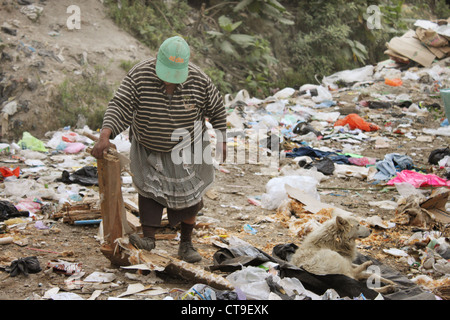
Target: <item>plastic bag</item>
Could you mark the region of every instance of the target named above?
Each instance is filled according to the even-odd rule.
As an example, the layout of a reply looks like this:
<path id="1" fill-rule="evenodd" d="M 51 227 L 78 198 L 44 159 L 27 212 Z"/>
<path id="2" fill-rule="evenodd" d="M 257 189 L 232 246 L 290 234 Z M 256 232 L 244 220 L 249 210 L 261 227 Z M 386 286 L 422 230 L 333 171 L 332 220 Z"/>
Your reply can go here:
<path id="1" fill-rule="evenodd" d="M 65 169 L 62 173 L 61 179 L 57 180 L 65 183 L 68 184 L 76 183 L 81 185 L 86 186 L 98 185 L 98 172 L 96 167 L 90 166 L 86 166 L 78 170 L 71 174 L 67 171 Z"/>
<path id="2" fill-rule="evenodd" d="M 317 90 L 318 95 L 313 97 L 312 98 L 313 101 L 317 103 L 320 103 L 324 101 L 331 101 L 332 99 L 332 95 L 325 86 L 319 86 L 318 85 Z"/>
<path id="3" fill-rule="evenodd" d="M 19 177 L 20 173 L 20 168 L 18 167 L 12 170 L 10 168 L 6 167 L 0 167 L 0 171 L 1 175 L 5 178 L 7 177 L 14 176 Z"/>
<path id="4" fill-rule="evenodd" d="M 64 152 L 67 153 L 72 154 L 77 153 L 85 149 L 87 147 L 82 143 L 76 142 L 74 143 L 67 143 L 66 148 L 65 146 Z"/>
<path id="5" fill-rule="evenodd" d="M 12 218 L 19 217 L 28 217 L 28 212 L 21 212 L 16 208 L 14 204 L 5 200 L 0 200 L 0 221 L 3 221 L 8 220 Z"/>
<path id="6" fill-rule="evenodd" d="M 432 151 L 431 152 L 429 156 L 428 161 L 431 164 L 438 165 L 440 160 L 444 158 L 446 156 L 450 156 L 450 148 L 446 147 L 448 148 L 442 148 L 436 149 Z"/>
<path id="7" fill-rule="evenodd" d="M 262 117 L 260 121 L 256 127 L 262 129 L 268 129 L 277 128 L 279 124 L 278 120 L 277 120 L 272 116 L 268 114 Z"/>
<path id="8" fill-rule="evenodd" d="M 239 300 L 244 298 L 242 295 L 240 298 L 238 291 L 218 290 L 204 284 L 196 284 L 181 295 L 181 300 Z"/>
<path id="9" fill-rule="evenodd" d="M 403 83 L 401 79 L 400 78 L 390 79 L 386 78 L 385 80 L 385 84 L 387 85 L 394 86 L 401 86 Z"/>
<path id="10" fill-rule="evenodd" d="M 35 180 L 31 179 L 16 179 L 18 180 L 10 181 L 5 181 L 4 184 L 5 189 L 4 190 L 5 195 L 14 197 L 21 198 L 26 195 L 33 189 L 34 189 L 37 183 Z"/>
<path id="11" fill-rule="evenodd" d="M 25 198 L 20 201 L 16 206 L 16 208 L 20 211 L 25 211 L 29 212 L 33 214 L 41 210 L 42 204 L 42 200 L 39 198 Z"/>
<path id="12" fill-rule="evenodd" d="M 226 279 L 232 283 L 234 287 L 239 288 L 245 295 L 247 299 L 258 300 L 267 300 L 270 293 L 270 289 L 266 281 L 266 278 L 271 275 L 263 269 L 258 267 L 249 266 L 242 269 L 243 270 L 236 271 L 227 276 Z"/>
<path id="13" fill-rule="evenodd" d="M 286 103 L 284 100 L 280 100 L 273 103 L 271 103 L 266 106 L 266 110 L 268 113 L 275 114 L 280 114 L 284 113 Z"/>
<path id="14" fill-rule="evenodd" d="M 276 92 L 273 96 L 277 99 L 287 99 L 291 97 L 295 92 L 295 89 L 288 87 Z"/>
<path id="15" fill-rule="evenodd" d="M 348 125 L 351 130 L 357 129 L 356 128 L 360 129 L 364 131 L 376 131 L 380 129 L 377 125 L 370 123 L 367 122 L 358 115 L 356 114 L 350 114 L 345 117 L 345 118 L 337 120 L 334 125 L 335 126 L 343 126 Z"/>
<path id="16" fill-rule="evenodd" d="M 30 256 L 32 257 L 21 258 L 13 261 L 10 266 L 6 268 L 6 271 L 9 272 L 11 277 L 14 277 L 21 273 L 22 273 L 27 276 L 30 273 L 37 273 L 41 271 L 42 270 L 40 266 L 39 261 L 36 256 Z"/>
<path id="17" fill-rule="evenodd" d="M 64 142 L 68 142 L 71 143 L 76 142 L 78 138 L 78 134 L 74 132 L 67 132 L 62 135 L 62 139 Z"/>
<path id="18" fill-rule="evenodd" d="M 319 195 L 316 189 L 318 182 L 315 178 L 308 176 L 285 176 L 271 179 L 266 185 L 266 193 L 262 195 L 261 200 L 261 205 L 263 209 L 273 210 L 278 208 L 284 200 L 288 198 L 287 193 L 285 189 L 285 184 L 288 184 L 293 187 L 301 190 L 312 195 L 319 200 Z"/>
<path id="19" fill-rule="evenodd" d="M 404 170 L 399 172 L 396 177 L 387 182 L 388 185 L 394 185 L 398 183 L 406 182 L 411 184 L 416 188 L 428 186 L 443 186 L 450 187 L 450 182 L 433 174 L 424 174 L 417 172 L 409 170 Z"/>
<path id="20" fill-rule="evenodd" d="M 45 152 L 49 151 L 45 148 L 45 147 L 43 142 L 40 140 L 34 137 L 29 133 L 24 131 L 22 139 L 18 142 L 18 145 L 22 147 L 22 149 L 28 149 L 36 151 Z"/>
<path id="21" fill-rule="evenodd" d="M 337 87 L 337 82 L 342 82 L 346 84 L 351 84 L 356 82 L 369 81 L 373 80 L 374 66 L 370 65 L 352 70 L 346 70 L 338 72 L 327 77 L 324 77 L 322 81 L 325 85 L 332 87 Z"/>

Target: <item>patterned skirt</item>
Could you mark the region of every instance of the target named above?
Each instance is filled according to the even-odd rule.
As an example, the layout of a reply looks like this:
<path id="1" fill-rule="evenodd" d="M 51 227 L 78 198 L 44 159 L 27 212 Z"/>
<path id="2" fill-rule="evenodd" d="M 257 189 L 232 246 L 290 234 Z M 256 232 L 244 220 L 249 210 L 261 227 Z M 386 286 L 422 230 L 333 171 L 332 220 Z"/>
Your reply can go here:
<path id="1" fill-rule="evenodd" d="M 139 144 L 136 139 L 132 139 L 130 153 L 130 169 L 133 176 L 133 184 L 139 194 L 144 197 L 153 199 L 165 207 L 176 210 L 192 207 L 200 202 L 204 194 L 214 181 L 214 168 L 212 164 L 212 158 L 210 145 L 209 141 L 202 141 L 200 146 L 191 146 L 184 149 L 178 149 L 175 147 L 172 152 L 156 152 L 148 149 Z"/>

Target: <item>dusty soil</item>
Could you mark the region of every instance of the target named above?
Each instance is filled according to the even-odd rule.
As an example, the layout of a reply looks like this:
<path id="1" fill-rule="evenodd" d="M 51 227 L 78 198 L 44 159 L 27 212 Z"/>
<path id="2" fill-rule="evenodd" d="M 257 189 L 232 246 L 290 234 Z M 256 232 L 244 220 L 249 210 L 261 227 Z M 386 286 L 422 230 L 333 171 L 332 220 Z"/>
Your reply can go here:
<path id="1" fill-rule="evenodd" d="M 74 292 L 87 300 L 95 289 L 103 289 L 102 293 L 97 299 L 108 299 L 125 292 L 129 284 L 139 282 L 166 289 L 161 295 L 151 296 L 130 296 L 134 299 L 161 299 L 167 296 L 169 290 L 175 288 L 186 290 L 195 284 L 164 273 L 140 275 L 113 265 L 100 253 L 99 230 L 98 225 L 88 226 L 71 225 L 60 220 L 46 220 L 51 229 L 38 230 L 32 221 L 23 229 L 11 231 L 16 240 L 21 239 L 29 242 L 24 246 L 13 244 L 2 245 L 1 257 L 2 265 L 6 265 L 15 259 L 31 256 L 37 257 L 43 270 L 39 273 L 26 276 L 7 277 L 6 273 L 2 273 L 0 299 L 30 299 L 42 297 L 47 290 L 57 287 L 62 291 Z M 228 172 L 217 171 L 212 195 L 204 197 L 205 207 L 201 212 L 198 221 L 212 223 L 208 228 L 194 231 L 194 243 L 204 258 L 198 265 L 205 267 L 213 265 L 213 254 L 219 249 L 211 241 L 216 236 L 235 236 L 270 254 L 276 244 L 300 243 L 301 239 L 293 235 L 286 226 L 276 219 L 276 210 L 266 210 L 249 202 L 248 198 L 257 198 L 265 192 L 265 185 L 273 177 L 259 174 L 264 165 L 252 164 L 239 165 L 227 164 L 222 167 Z M 380 192 L 381 188 L 354 177 L 342 178 L 332 176 L 318 185 L 321 201 L 339 207 L 363 217 L 378 215 L 386 222 L 395 217 L 394 210 L 381 209 L 368 204 L 372 201 L 391 200 L 396 201 L 399 196 L 396 190 Z M 402 260 L 381 251 L 387 248 L 402 248 L 403 241 L 413 234 L 413 227 L 399 225 L 392 229 L 373 228 L 373 234 L 359 245 L 359 250 L 364 254 L 380 260 L 384 263 L 407 275 L 417 275 L 417 269 L 411 268 Z M 369 145 L 364 147 L 363 155 L 379 158 L 390 152 L 398 152 L 411 155 L 417 167 L 429 167 L 427 161 L 429 153 L 436 148 L 442 147 L 448 140 L 437 137 L 432 144 L 409 141 L 402 135 L 392 135 L 391 148 L 378 151 Z M 115 273 L 116 279 L 112 283 L 73 289 L 68 290 L 65 281 L 69 276 L 57 272 L 47 267 L 48 262 L 59 259 L 80 264 L 87 275 L 95 271 Z M 178 240 L 159 240 L 156 247 L 170 255 L 177 256 Z M 437 125 L 431 116 L 423 121 L 416 121 L 412 127 L 419 129 L 423 127 L 425 122 L 429 126 Z M 257 230 L 257 234 L 250 234 L 243 230 L 245 224 L 249 224 Z M 177 234 L 178 229 L 161 228 L 161 233 Z M 123 196 L 135 200 L 135 194 L 126 191 Z M 327 147 L 340 148 L 332 142 Z M 389 111 L 384 115 L 390 117 Z"/>
<path id="2" fill-rule="evenodd" d="M 64 73 L 81 70 L 80 60 L 84 51 L 88 52 L 88 60 L 91 65 L 102 65 L 109 61 L 108 71 L 112 84 L 117 84 L 125 73 L 119 66 L 120 60 L 140 60 L 152 53 L 127 34 L 117 28 L 105 15 L 100 2 L 84 0 L 77 1 L 82 13 L 82 29 L 69 31 L 64 28 L 68 15 L 65 10 L 73 1 L 47 1 L 38 23 L 32 23 L 22 14 L 14 1 L 2 1 L 0 15 L 8 17 L 7 21 L 18 25 L 18 36 L 2 36 L 3 42 L 8 44 L 5 51 L 12 53 L 19 40 L 25 43 L 37 43 L 65 56 L 65 62 L 61 63 L 36 55 L 26 58 L 19 54 L 14 61 L 5 63 L 3 70 L 12 74 L 23 86 L 22 90 L 17 89 L 18 97 L 35 102 L 31 111 L 22 110 L 12 118 L 27 123 L 39 124 L 30 132 L 41 138 L 48 129 L 47 123 L 52 111 L 49 101 L 55 85 L 64 79 Z M 161 299 L 167 296 L 169 290 L 174 288 L 189 289 L 194 283 L 162 273 L 143 275 L 114 266 L 100 251 L 99 225 L 77 226 L 47 217 L 45 221 L 50 228 L 43 230 L 36 228 L 34 220 L 24 227 L 11 229 L 7 235 L 13 235 L 16 241 L 24 241 L 24 245 L 12 244 L 1 245 L 0 266 L 8 266 L 13 260 L 36 255 L 42 269 L 39 273 L 9 277 L 6 272 L 0 272 L 0 300 L 41 299 L 49 289 L 58 287 L 62 291 L 73 292 L 85 299 L 89 298 L 95 290 L 103 290 L 97 300 L 113 298 L 126 291 L 129 284 L 138 283 L 164 288 L 164 292 L 156 296 L 132 295 L 132 299 Z M 248 198 L 260 197 L 265 191 L 266 183 L 273 177 L 261 174 L 264 164 L 236 164 L 228 163 L 223 166 L 224 171 L 216 171 L 216 180 L 212 189 L 216 196 L 204 196 L 205 207 L 198 220 L 211 223 L 208 229 L 194 231 L 194 243 L 204 258 L 198 265 L 205 267 L 212 265 L 212 256 L 219 249 L 210 241 L 216 236 L 235 236 L 270 254 L 275 244 L 300 243 L 301 239 L 290 233 L 287 227 L 276 219 L 276 210 L 266 210 L 249 202 Z M 394 133 L 389 128 L 395 128 L 407 118 L 411 120 L 411 126 L 405 129 L 417 136 L 422 135 L 422 128 L 438 128 L 442 118 L 432 113 L 422 116 L 407 115 L 399 107 L 385 110 L 353 109 L 369 121 L 379 125 L 381 130 L 367 134 L 373 138 L 380 136 L 390 138 L 389 148 L 376 149 L 374 140 L 361 144 L 357 150 L 359 154 L 381 160 L 385 154 L 394 152 L 410 156 L 417 168 L 423 168 L 436 173 L 440 173 L 427 162 L 431 150 L 448 146 L 449 137 L 432 136 L 432 142 L 422 142 L 406 137 L 404 133 Z M 386 222 L 395 217 L 395 211 L 369 205 L 370 201 L 397 200 L 399 195 L 396 190 L 383 188 L 363 179 L 352 177 L 342 178 L 331 176 L 318 185 L 321 201 L 339 207 L 363 217 L 378 215 Z M 417 269 L 411 268 L 405 261 L 382 252 L 386 248 L 401 248 L 404 242 L 413 232 L 413 227 L 397 225 L 394 229 L 373 228 L 372 236 L 359 246 L 361 252 L 379 260 L 410 277 L 418 274 Z M 117 277 L 112 283 L 89 285 L 77 288 L 67 288 L 65 281 L 69 277 L 46 267 L 48 263 L 58 259 L 81 264 L 86 276 L 96 271 L 114 273 Z M 406 89 L 410 93 L 414 93 L 414 101 L 441 102 L 420 91 L 413 83 L 406 83 L 402 89 L 389 87 L 381 83 L 373 86 L 371 90 L 397 94 Z M 178 246 L 178 240 L 159 240 L 156 247 L 176 257 Z M 353 108 L 354 91 L 349 90 L 335 95 L 335 99 Z M 342 151 L 344 142 L 324 140 L 314 144 Z M 11 163 L 9 156 L 1 156 L 1 166 L 27 168 L 23 162 Z M 35 90 L 26 89 L 26 79 L 39 79 L 40 86 Z M 35 60 L 44 62 L 44 72 L 38 72 L 29 65 Z M 49 32 L 55 29 L 55 25 L 59 26 L 60 33 L 58 37 L 48 36 Z M 246 224 L 253 226 L 257 234 L 249 234 L 243 229 Z M 176 234 L 177 229 L 163 228 L 160 233 Z M 126 190 L 124 197 L 135 199 L 135 193 Z M 88 194 L 97 194 L 98 190 L 94 186 Z M 77 158 L 88 158 L 85 153 Z M 54 169 L 56 177 L 61 173 Z M 443 235 L 449 236 L 447 228 Z M 332 108 L 324 111 L 336 111 Z"/>
<path id="3" fill-rule="evenodd" d="M 36 2 L 35 5 L 44 8 L 38 20 L 33 21 L 20 11 L 24 8 L 15 1 L 10 0 L 0 3 L 0 13 L 3 23 L 7 23 L 10 28 L 17 31 L 15 36 L 5 33 L 1 34 L 3 56 L 1 71 L 5 77 L 5 85 L 10 88 L 6 99 L 15 99 L 20 106 L 15 114 L 9 117 L 8 129 L 3 123 L 2 139 L 6 141 L 20 138 L 23 130 L 41 138 L 47 131 L 59 129 L 55 126 L 54 108 L 58 93 L 58 85 L 68 76 L 82 77 L 83 72 L 93 72 L 96 67 L 101 68 L 109 85 L 116 87 L 126 73 L 120 66 L 122 61 L 140 61 L 152 55 L 151 51 L 137 40 L 119 28 L 109 19 L 101 2 L 84 0 L 75 2 L 80 11 L 80 29 L 69 29 L 66 24 L 73 11 L 66 12 L 70 5 L 74 5 L 73 1 L 52 1 Z"/>

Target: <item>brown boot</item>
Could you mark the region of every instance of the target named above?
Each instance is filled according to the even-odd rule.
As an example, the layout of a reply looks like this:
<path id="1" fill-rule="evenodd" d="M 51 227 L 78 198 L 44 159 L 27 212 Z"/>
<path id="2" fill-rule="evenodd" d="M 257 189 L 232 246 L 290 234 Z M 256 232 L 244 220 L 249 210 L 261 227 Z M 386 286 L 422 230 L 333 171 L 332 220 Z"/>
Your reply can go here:
<path id="1" fill-rule="evenodd" d="M 155 248 L 155 239 L 148 237 L 142 237 L 142 239 L 139 235 L 135 234 L 131 234 L 129 237 L 130 243 L 139 249 L 142 249 L 150 251 Z"/>
<path id="2" fill-rule="evenodd" d="M 181 259 L 187 262 L 192 263 L 198 262 L 202 260 L 202 257 L 193 246 L 192 242 L 188 241 L 190 242 L 184 241 L 186 242 L 180 242 L 178 253 Z"/>

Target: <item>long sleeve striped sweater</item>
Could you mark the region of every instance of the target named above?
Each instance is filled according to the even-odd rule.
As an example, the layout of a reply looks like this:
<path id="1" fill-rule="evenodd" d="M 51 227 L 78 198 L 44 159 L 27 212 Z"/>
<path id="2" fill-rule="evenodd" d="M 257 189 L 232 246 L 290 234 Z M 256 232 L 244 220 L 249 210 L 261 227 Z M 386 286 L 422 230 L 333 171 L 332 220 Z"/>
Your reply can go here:
<path id="1" fill-rule="evenodd" d="M 141 62 L 133 67 L 125 77 L 109 103 L 104 116 L 102 128 L 109 128 L 112 132 L 111 139 L 130 127 L 133 138 L 150 150 L 161 152 L 170 152 L 177 144 L 183 145 L 187 142 L 192 143 L 201 141 L 206 130 L 205 121 L 206 117 L 215 130 L 219 130 L 225 137 L 226 129 L 226 113 L 222 96 L 209 77 L 193 64 L 189 63 L 189 75 L 185 82 L 177 85 L 172 97 L 168 96 L 165 90 L 165 85 L 157 76 L 155 70 L 156 59 L 152 58 Z M 179 129 L 189 133 L 189 140 L 179 134 Z M 179 144 L 182 139 L 183 143 Z"/>

